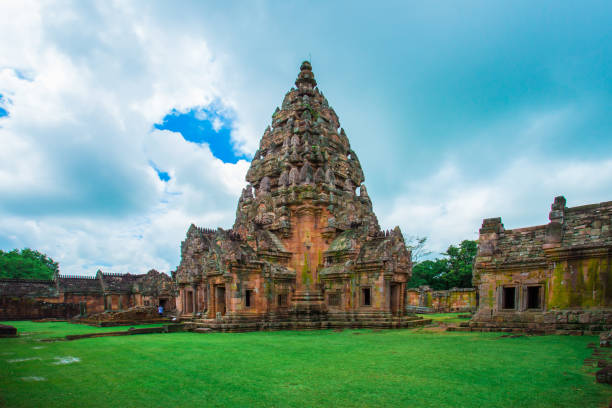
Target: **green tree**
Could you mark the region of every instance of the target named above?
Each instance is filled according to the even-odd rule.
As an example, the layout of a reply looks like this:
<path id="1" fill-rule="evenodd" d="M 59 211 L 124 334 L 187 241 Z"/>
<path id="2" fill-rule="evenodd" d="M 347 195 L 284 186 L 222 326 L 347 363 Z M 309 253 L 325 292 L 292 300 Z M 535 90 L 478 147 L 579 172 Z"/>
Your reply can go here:
<path id="1" fill-rule="evenodd" d="M 26 248 L 20 251 L 16 249 L 8 252 L 0 251 L 0 278 L 40 279 L 44 280 L 53 279 L 54 275 L 59 272 L 59 264 L 46 255 L 38 251 Z"/>
<path id="2" fill-rule="evenodd" d="M 437 259 L 433 260 L 428 260 L 418 263 L 413 266 L 412 275 L 411 279 L 408 283 L 408 287 L 416 288 L 417 287 L 426 285 L 431 287 L 432 289 L 437 290 L 445 289 L 445 281 L 441 278 L 448 273 L 448 263 L 446 259 Z"/>
<path id="3" fill-rule="evenodd" d="M 413 236 L 405 236 L 404 240 L 406 244 L 406 248 L 411 252 L 411 259 L 413 263 L 418 263 L 432 253 L 425 248 L 427 237 L 420 237 L 417 235 Z"/>
<path id="4" fill-rule="evenodd" d="M 445 258 L 438 258 L 434 260 L 427 260 L 413 264 L 412 277 L 408 283 L 408 287 L 416 287 L 427 285 L 436 290 L 446 290 L 454 287 L 463 288 L 472 287 L 472 269 L 473 263 L 477 250 L 477 241 L 464 240 L 458 246 L 450 245 L 444 254 Z"/>
<path id="5" fill-rule="evenodd" d="M 473 264 L 477 251 L 477 241 L 469 240 L 463 240 L 458 246 L 450 245 L 445 254 L 448 258 L 449 269 L 447 274 L 444 277 L 445 280 L 449 289 L 453 287 L 458 287 L 463 288 L 472 287 L 472 270 Z"/>

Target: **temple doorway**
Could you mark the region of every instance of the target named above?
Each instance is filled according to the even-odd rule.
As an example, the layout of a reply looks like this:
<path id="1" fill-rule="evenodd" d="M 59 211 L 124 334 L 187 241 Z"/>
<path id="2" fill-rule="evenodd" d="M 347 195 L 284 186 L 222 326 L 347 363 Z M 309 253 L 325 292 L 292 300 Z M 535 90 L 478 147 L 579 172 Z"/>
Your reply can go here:
<path id="1" fill-rule="evenodd" d="M 400 314 L 400 295 L 399 297 L 401 285 L 399 284 L 392 283 L 391 285 L 391 289 L 390 304 L 391 313 L 395 315 Z"/>
<path id="2" fill-rule="evenodd" d="M 191 291 L 186 291 L 186 305 L 185 309 L 186 313 L 193 313 L 193 292 Z"/>
<path id="3" fill-rule="evenodd" d="M 223 317 L 226 313 L 225 290 L 225 285 L 220 285 L 222 286 L 216 286 L 215 289 L 215 309 L 216 313 L 220 313 Z"/>
<path id="4" fill-rule="evenodd" d="M 159 305 L 162 306 L 164 311 L 166 310 L 168 302 L 168 300 L 164 298 L 160 298 L 159 301 Z"/>

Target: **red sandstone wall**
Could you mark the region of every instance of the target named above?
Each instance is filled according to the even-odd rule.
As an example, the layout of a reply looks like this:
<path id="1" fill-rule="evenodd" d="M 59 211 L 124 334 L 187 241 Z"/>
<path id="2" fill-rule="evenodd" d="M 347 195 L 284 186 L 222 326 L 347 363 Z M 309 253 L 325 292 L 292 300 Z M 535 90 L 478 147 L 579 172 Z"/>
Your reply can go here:
<path id="1" fill-rule="evenodd" d="M 0 299 L 0 320 L 33 320 L 45 318 L 52 318 L 67 319 L 79 315 L 79 305 L 66 303 L 50 303 L 26 297 L 8 297 L 2 296 Z"/>

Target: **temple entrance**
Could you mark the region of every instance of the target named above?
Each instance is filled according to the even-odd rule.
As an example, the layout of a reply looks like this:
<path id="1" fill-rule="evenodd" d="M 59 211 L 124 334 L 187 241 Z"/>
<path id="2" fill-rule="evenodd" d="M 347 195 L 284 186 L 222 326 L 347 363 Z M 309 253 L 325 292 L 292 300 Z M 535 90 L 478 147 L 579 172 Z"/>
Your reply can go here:
<path id="1" fill-rule="evenodd" d="M 223 317 L 226 313 L 225 290 L 225 285 L 221 285 L 223 286 L 215 286 L 215 313 L 220 313 Z"/>
<path id="2" fill-rule="evenodd" d="M 193 313 L 193 291 L 186 291 L 186 303 L 185 312 L 188 313 Z"/>
<path id="3" fill-rule="evenodd" d="M 168 300 L 164 298 L 160 298 L 159 300 L 159 304 L 162 308 L 163 306 L 164 311 L 166 310 L 167 306 Z"/>
<path id="4" fill-rule="evenodd" d="M 400 295 L 399 297 L 401 285 L 399 284 L 392 283 L 391 286 L 390 307 L 391 313 L 395 315 L 400 314 Z"/>

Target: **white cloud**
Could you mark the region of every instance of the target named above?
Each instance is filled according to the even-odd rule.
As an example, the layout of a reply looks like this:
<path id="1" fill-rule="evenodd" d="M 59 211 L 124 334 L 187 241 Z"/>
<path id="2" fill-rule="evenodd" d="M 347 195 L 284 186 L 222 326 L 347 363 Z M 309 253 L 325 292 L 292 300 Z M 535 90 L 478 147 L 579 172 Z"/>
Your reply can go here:
<path id="1" fill-rule="evenodd" d="M 230 227 L 248 163 L 227 164 L 213 157 L 208 146 L 185 142 L 177 133 L 151 130 L 170 110 L 209 109 L 232 121 L 212 120 L 213 127 L 232 126 L 232 140 L 240 153 L 253 154 L 274 110 L 294 80 L 300 60 L 311 50 L 315 55 L 315 75 L 338 112 L 367 173 L 369 191 L 383 227 L 401 226 L 404 233 L 430 236 L 431 248 L 440 251 L 464 238 L 475 238 L 483 217 L 502 216 L 507 228 L 545 223 L 553 196 L 564 193 L 570 206 L 611 199 L 611 157 L 581 143 L 557 143 L 564 138 L 580 141 L 588 122 L 597 123 L 589 105 L 579 98 L 541 103 L 551 95 L 537 93 L 526 103 L 513 104 L 510 91 L 507 110 L 497 114 L 468 116 L 460 129 L 439 127 L 440 134 L 452 131 L 445 139 L 436 133 L 409 128 L 420 111 L 414 108 L 428 91 L 406 85 L 421 82 L 425 88 L 457 71 L 478 69 L 480 54 L 461 62 L 438 51 L 434 62 L 422 51 L 422 44 L 441 44 L 427 34 L 439 28 L 422 19 L 414 23 L 429 28 L 419 36 L 395 35 L 399 25 L 387 25 L 398 42 L 364 52 L 363 44 L 378 36 L 367 30 L 350 31 L 356 21 L 369 22 L 372 16 L 356 9 L 345 20 L 334 20 L 334 9 L 305 15 L 298 10 L 257 3 L 241 4 L 226 11 L 223 5 L 196 2 L 178 7 L 169 3 L 108 1 L 78 2 L 1 1 L 0 14 L 0 42 L 0 92 L 11 116 L 0 118 L 0 248 L 29 247 L 43 250 L 61 263 L 62 272 L 92 274 L 99 267 L 114 272 L 141 272 L 153 267 L 167 271 L 175 268 L 186 229 L 191 222 L 208 227 Z M 443 103 L 458 96 L 451 94 L 431 103 L 441 124 L 456 106 Z M 503 81 L 491 84 L 493 96 L 523 83 Z M 397 52 L 398 46 L 415 51 L 408 64 Z M 160 181 L 150 162 L 172 177 L 168 182 Z M 569 147 L 583 148 L 582 157 L 562 150 Z M 548 153 L 559 145 L 556 157 L 565 156 L 564 162 Z M 431 71 L 439 77 L 429 78 L 420 71 Z M 438 73 L 432 66 L 449 66 Z M 480 78 L 466 87 L 481 85 Z M 594 104 L 603 111 L 609 105 Z M 424 64 L 413 64 L 423 56 Z"/>
<path id="2" fill-rule="evenodd" d="M 150 130 L 173 108 L 181 111 L 213 103 L 231 107 L 233 102 L 224 97 L 223 57 L 212 54 L 200 32 L 168 28 L 153 17 L 120 2 L 88 4 L 74 3 L 69 7 L 52 3 L 1 2 L 0 7 L 0 27 L 14 35 L 0 37 L 0 93 L 11 100 L 10 117 L 2 119 L 0 161 L 0 243 L 4 249 L 29 246 L 46 252 L 59 262 L 63 273 L 93 274 L 98 267 L 115 272 L 141 272 L 153 267 L 168 271 L 177 265 L 181 241 L 190 222 L 208 226 L 231 226 L 237 197 L 243 184 L 248 163 L 226 164 L 215 158 L 207 146 L 185 142 L 179 134 Z M 168 183 L 161 182 L 149 162 L 154 163 L 172 177 Z M 28 71 L 29 81 L 19 75 Z"/>
<path id="3" fill-rule="evenodd" d="M 403 191 L 393 202 L 390 213 L 384 220 L 388 227 L 399 224 L 405 233 L 428 237 L 428 247 L 437 252 L 444 252 L 450 244 L 456 244 L 465 239 L 476 239 L 483 219 L 500 216 L 508 229 L 548 223 L 548 212 L 555 196 L 565 195 L 568 206 L 574 206 L 609 200 L 612 189 L 612 160 L 586 161 L 564 161 L 535 157 L 531 158 L 518 158 L 510 162 L 499 171 L 481 175 L 477 182 L 457 164 L 447 161 L 437 172 L 427 179 L 409 183 Z"/>

